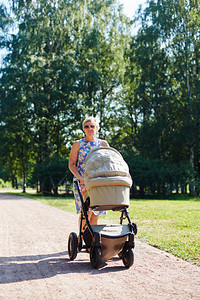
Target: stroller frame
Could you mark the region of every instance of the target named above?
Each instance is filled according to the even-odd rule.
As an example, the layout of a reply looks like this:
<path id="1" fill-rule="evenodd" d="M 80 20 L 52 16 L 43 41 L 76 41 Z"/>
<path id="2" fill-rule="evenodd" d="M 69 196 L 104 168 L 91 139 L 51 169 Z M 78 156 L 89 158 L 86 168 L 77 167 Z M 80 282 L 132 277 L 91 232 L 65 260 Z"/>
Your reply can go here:
<path id="1" fill-rule="evenodd" d="M 78 179 L 74 180 L 75 185 L 76 184 L 81 202 L 82 208 L 81 212 L 79 232 L 78 237 L 75 232 L 71 232 L 69 236 L 68 243 L 68 253 L 70 260 L 74 260 L 79 252 L 84 248 L 89 248 L 90 260 L 92 267 L 97 269 L 100 267 L 102 258 L 102 250 L 101 252 L 102 244 L 102 239 L 109 237 L 105 234 L 100 233 L 95 229 L 103 225 L 90 225 L 88 217 L 87 212 L 89 208 L 89 197 L 84 201 L 80 188 Z M 128 238 L 123 244 L 122 250 L 121 248 L 118 254 L 119 257 L 123 262 L 126 268 L 128 268 L 132 266 L 134 262 L 134 254 L 133 250 L 135 246 L 134 237 L 137 233 L 137 223 L 132 223 L 129 214 L 127 207 L 120 209 L 121 214 L 120 221 L 120 225 L 110 225 L 113 226 L 125 226 L 129 229 L 126 235 Z M 122 225 L 124 219 L 128 219 L 128 225 Z M 115 239 L 119 237 L 113 236 L 109 236 L 110 239 Z M 85 224 L 82 230 L 83 221 L 85 218 Z M 85 245 L 82 244 L 84 239 Z M 89 236 L 89 242 L 87 241 Z"/>

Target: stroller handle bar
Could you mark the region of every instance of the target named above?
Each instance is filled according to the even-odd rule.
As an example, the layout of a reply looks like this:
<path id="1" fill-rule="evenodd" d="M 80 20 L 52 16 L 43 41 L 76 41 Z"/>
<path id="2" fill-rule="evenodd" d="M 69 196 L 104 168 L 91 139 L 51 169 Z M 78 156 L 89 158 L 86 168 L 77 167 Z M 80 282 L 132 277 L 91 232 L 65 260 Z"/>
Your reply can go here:
<path id="1" fill-rule="evenodd" d="M 90 231 L 92 232 L 92 229 L 89 223 L 87 212 L 83 198 L 80 188 L 80 184 L 79 186 L 80 181 L 77 179 L 75 179 L 74 182 L 77 187 L 77 188 L 81 202 L 83 211 L 86 221 L 86 222 L 88 226 Z"/>

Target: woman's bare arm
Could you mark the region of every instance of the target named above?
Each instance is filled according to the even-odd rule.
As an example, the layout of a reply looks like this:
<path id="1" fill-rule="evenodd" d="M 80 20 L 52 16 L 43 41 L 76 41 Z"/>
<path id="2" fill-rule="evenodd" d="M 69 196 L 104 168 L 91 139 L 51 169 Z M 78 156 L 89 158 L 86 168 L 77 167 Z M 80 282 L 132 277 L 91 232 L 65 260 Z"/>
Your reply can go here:
<path id="1" fill-rule="evenodd" d="M 76 167 L 76 164 L 78 156 L 79 149 L 80 145 L 80 141 L 78 140 L 76 141 L 75 141 L 71 149 L 69 160 L 69 164 L 68 165 L 70 170 L 73 174 L 80 182 L 80 183 L 84 183 L 84 179 L 83 178 L 79 173 Z"/>

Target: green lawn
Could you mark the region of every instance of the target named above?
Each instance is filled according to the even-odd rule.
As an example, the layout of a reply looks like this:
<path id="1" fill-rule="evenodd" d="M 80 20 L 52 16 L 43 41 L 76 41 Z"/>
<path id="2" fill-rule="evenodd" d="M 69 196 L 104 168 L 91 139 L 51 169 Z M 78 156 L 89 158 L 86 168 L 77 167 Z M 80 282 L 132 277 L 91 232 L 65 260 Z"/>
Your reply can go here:
<path id="1" fill-rule="evenodd" d="M 129 213 L 132 221 L 137 223 L 138 227 L 138 232 L 137 237 L 144 241 L 161 249 L 172 253 L 178 257 L 194 262 L 200 265 L 200 198 L 194 198 L 192 199 L 188 198 L 183 200 L 131 200 L 129 209 Z M 47 197 L 37 196 L 34 194 L 25 194 L 24 196 L 33 198 L 42 202 L 48 205 L 54 206 L 71 212 L 75 212 L 75 206 L 73 198 L 54 197 Z M 106 217 L 102 217 L 113 221 L 114 222 L 119 222 L 120 213 L 109 211 Z"/>

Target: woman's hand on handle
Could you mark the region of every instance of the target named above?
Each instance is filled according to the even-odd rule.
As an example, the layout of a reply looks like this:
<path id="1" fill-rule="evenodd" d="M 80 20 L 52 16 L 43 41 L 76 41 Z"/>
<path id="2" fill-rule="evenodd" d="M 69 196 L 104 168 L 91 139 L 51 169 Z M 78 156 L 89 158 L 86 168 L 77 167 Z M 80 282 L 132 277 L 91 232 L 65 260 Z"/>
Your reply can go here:
<path id="1" fill-rule="evenodd" d="M 84 184 L 84 177 L 80 176 L 79 175 L 78 181 L 79 179 L 80 184 Z"/>

